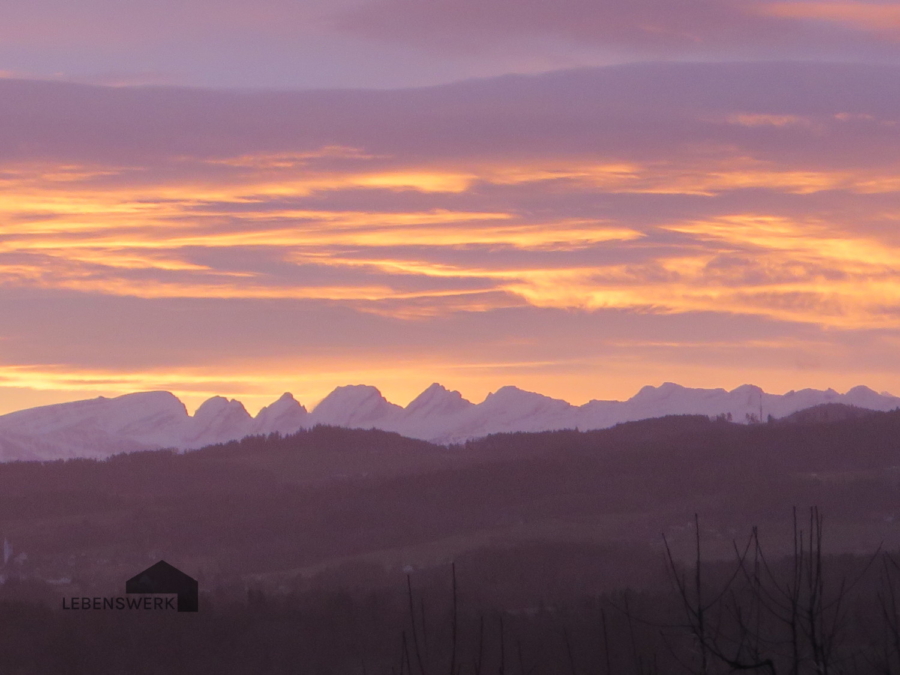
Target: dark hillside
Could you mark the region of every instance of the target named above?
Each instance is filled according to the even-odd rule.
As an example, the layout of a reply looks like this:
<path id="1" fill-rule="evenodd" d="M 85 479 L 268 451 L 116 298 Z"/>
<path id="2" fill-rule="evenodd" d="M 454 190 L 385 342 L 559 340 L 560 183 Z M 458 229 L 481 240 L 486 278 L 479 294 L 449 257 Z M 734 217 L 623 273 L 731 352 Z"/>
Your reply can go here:
<path id="1" fill-rule="evenodd" d="M 252 581 L 274 587 L 377 578 L 408 566 L 419 569 L 470 556 L 487 576 L 515 561 L 516 574 L 536 586 L 554 587 L 562 573 L 599 588 L 631 559 L 658 557 L 664 532 L 678 553 L 689 550 L 693 513 L 701 516 L 706 551 L 720 558 L 731 554 L 731 542 L 757 524 L 769 536 L 773 553 L 788 546 L 791 508 L 818 505 L 827 518 L 830 551 L 861 551 L 900 545 L 896 522 L 900 515 L 900 412 L 822 422 L 741 426 L 699 417 L 675 417 L 625 424 L 603 431 L 495 435 L 449 449 L 383 432 L 320 427 L 286 437 L 257 437 L 183 454 L 162 451 L 122 455 L 109 460 L 0 464 L 0 536 L 9 539 L 14 552 L 5 572 L 17 578 L 59 582 L 59 587 L 84 589 L 114 586 L 145 563 L 164 557 L 210 585 Z M 585 553 L 570 556 L 577 570 L 553 553 L 562 546 L 582 547 Z M 632 578 L 646 580 L 648 575 L 637 569 Z"/>
<path id="2" fill-rule="evenodd" d="M 827 403 L 798 411 L 777 421 L 781 424 L 810 424 L 840 421 L 870 417 L 877 412 L 868 409 L 840 403 Z"/>

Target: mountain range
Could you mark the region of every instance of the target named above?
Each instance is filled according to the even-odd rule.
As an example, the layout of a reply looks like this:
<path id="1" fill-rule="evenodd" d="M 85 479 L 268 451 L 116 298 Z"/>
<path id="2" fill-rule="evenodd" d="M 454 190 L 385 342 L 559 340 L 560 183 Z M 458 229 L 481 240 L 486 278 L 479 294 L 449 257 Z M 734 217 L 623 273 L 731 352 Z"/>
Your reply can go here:
<path id="1" fill-rule="evenodd" d="M 176 395 L 163 391 L 134 393 L 112 398 L 102 397 L 23 410 L 0 416 L 0 461 L 29 460 L 47 461 L 78 457 L 101 458 L 124 452 L 162 448 L 193 449 L 254 435 L 275 433 L 286 434 L 318 425 L 358 428 L 375 428 L 441 444 L 457 443 L 494 433 L 607 428 L 623 422 L 680 414 L 699 414 L 746 423 L 784 417 L 821 404 L 838 403 L 871 410 L 885 411 L 900 408 L 900 398 L 859 386 L 841 394 L 831 389 L 791 391 L 783 395 L 769 394 L 754 385 L 744 385 L 733 390 L 687 388 L 670 382 L 657 387 L 647 385 L 627 401 L 593 400 L 580 406 L 508 385 L 490 394 L 477 405 L 438 384 L 433 384 L 405 407 L 388 402 L 376 387 L 361 385 L 339 386 L 310 412 L 287 393 L 252 417 L 239 401 L 218 396 L 208 399 L 191 416 Z"/>

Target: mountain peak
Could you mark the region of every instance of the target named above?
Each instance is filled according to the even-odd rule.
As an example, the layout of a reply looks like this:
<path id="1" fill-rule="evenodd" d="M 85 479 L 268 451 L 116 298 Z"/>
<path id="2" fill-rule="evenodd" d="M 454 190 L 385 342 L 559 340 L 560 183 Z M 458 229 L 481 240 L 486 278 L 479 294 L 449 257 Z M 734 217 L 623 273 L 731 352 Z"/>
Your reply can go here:
<path id="1" fill-rule="evenodd" d="M 407 406 L 404 410 L 404 416 L 408 418 L 413 417 L 419 418 L 432 417 L 436 415 L 452 415 L 471 408 L 474 404 L 463 398 L 460 392 L 448 390 L 439 383 L 433 383 L 411 402 Z"/>
<path id="2" fill-rule="evenodd" d="M 731 397 L 744 400 L 748 405 L 752 404 L 758 406 L 765 396 L 763 389 L 757 386 L 748 384 L 744 384 L 736 388 L 729 393 Z"/>
<path id="3" fill-rule="evenodd" d="M 290 411 L 301 411 L 305 414 L 308 410 L 303 405 L 299 403 L 291 393 L 287 392 L 280 396 L 277 400 L 261 409 L 257 415 L 257 419 L 264 414 L 271 415 L 275 414 L 280 415 Z"/>
<path id="4" fill-rule="evenodd" d="M 865 386 L 861 386 L 852 387 L 843 397 L 844 401 L 851 405 L 863 408 L 886 411 L 895 408 L 898 402 L 896 398 L 885 392 L 880 394 Z"/>
<path id="5" fill-rule="evenodd" d="M 321 405 L 327 401 L 340 400 L 360 400 L 373 397 L 385 400 L 379 389 L 370 385 L 356 384 L 358 385 L 345 385 L 337 387 L 321 401 L 319 405 Z"/>
<path id="6" fill-rule="evenodd" d="M 205 419 L 228 413 L 235 414 L 241 411 L 249 417 L 249 415 L 241 402 L 235 399 L 231 399 L 221 396 L 213 396 L 202 403 L 194 413 L 194 419 Z"/>
<path id="7" fill-rule="evenodd" d="M 496 402 L 497 401 L 531 400 L 540 399 L 564 402 L 559 399 L 553 399 L 553 398 L 539 393 L 528 391 L 512 385 L 508 385 L 500 388 L 486 397 L 485 403 L 489 400 Z"/>
<path id="8" fill-rule="evenodd" d="M 376 387 L 365 385 L 346 385 L 335 389 L 315 407 L 311 415 L 314 424 L 327 424 L 335 426 L 358 426 L 373 425 L 377 422 L 383 422 L 398 416 L 402 408 L 387 401 Z"/>
<path id="9" fill-rule="evenodd" d="M 503 415 L 509 415 L 544 414 L 550 411 L 557 412 L 574 408 L 568 402 L 541 394 L 524 390 L 514 386 L 504 386 L 487 396 L 480 406 Z"/>
<path id="10" fill-rule="evenodd" d="M 646 402 L 666 399 L 672 396 L 678 392 L 682 392 L 688 389 L 673 382 L 665 382 L 657 387 L 651 385 L 647 385 L 641 388 L 629 401 L 632 402 Z"/>
<path id="11" fill-rule="evenodd" d="M 735 394 L 754 393 L 765 393 L 760 387 L 750 384 L 743 384 L 733 389 L 731 393 Z"/>
<path id="12" fill-rule="evenodd" d="M 199 447 L 203 445 L 222 442 L 242 437 L 250 433 L 252 419 L 241 402 L 234 399 L 230 399 L 220 396 L 214 396 L 203 403 L 195 412 L 193 419 L 193 436 L 186 447 Z"/>
<path id="13" fill-rule="evenodd" d="M 295 399 L 291 393 L 286 392 L 273 403 L 262 408 L 254 419 L 253 427 L 254 433 L 263 434 L 272 433 L 289 434 L 297 431 L 305 426 L 308 416 L 308 411 Z"/>

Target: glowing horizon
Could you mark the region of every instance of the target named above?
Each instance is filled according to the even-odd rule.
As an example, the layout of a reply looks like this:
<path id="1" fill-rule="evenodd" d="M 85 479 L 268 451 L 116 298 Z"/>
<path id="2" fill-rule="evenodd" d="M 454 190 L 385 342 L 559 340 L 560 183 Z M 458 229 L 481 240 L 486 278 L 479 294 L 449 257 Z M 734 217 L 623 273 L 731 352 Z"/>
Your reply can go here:
<path id="1" fill-rule="evenodd" d="M 56 393 L 68 391 L 92 391 L 93 395 L 87 398 L 72 399 L 64 396 L 61 400 L 50 399 L 41 406 L 100 397 L 108 398 L 142 392 L 165 391 L 174 395 L 185 404 L 189 414 L 193 415 L 203 402 L 218 396 L 240 401 L 254 418 L 262 408 L 273 403 L 287 392 L 310 412 L 329 394 L 339 387 L 350 385 L 373 386 L 391 403 L 405 407 L 432 384 L 437 383 L 452 391 L 459 391 L 464 399 L 477 404 L 502 387 L 480 391 L 474 386 L 463 388 L 478 395 L 471 395 L 438 381 L 417 389 L 408 389 L 408 383 L 417 379 L 412 370 L 396 369 L 387 374 L 375 372 L 365 374 L 374 377 L 382 376 L 388 383 L 387 390 L 371 382 L 353 381 L 325 390 L 319 388 L 319 383 L 325 380 L 314 375 L 293 379 L 307 392 L 315 392 L 306 397 L 286 388 L 277 395 L 256 392 L 260 386 L 272 386 L 284 381 L 273 375 L 262 377 L 257 373 L 251 376 L 207 376 L 181 372 L 160 373 L 59 372 L 8 368 L 0 371 L 0 387 L 12 389 L 46 390 Z M 646 383 L 617 396 L 580 396 L 575 398 L 549 394 L 536 388 L 508 385 L 580 406 L 592 401 L 625 401 L 632 398 L 645 386 L 659 387 L 670 380 Z M 727 386 L 689 386 L 674 382 L 687 388 L 732 391 L 741 386 L 760 386 L 750 382 Z M 804 387 L 804 389 L 833 390 L 842 395 L 856 387 L 868 385 L 859 383 L 851 386 L 835 387 Z M 445 369 L 459 371 L 491 368 L 491 364 L 457 365 Z M 499 369 L 514 367 L 540 367 L 554 364 L 493 364 Z M 782 395 L 799 389 L 771 389 L 759 387 L 768 394 Z M 172 390 L 166 386 L 176 382 L 188 389 Z M 869 388 L 881 395 L 894 396 L 893 392 Z M 7 410 L 0 409 L 2 415 L 37 406 Z M 141 384 L 147 387 L 132 389 L 126 387 Z M 467 377 L 457 375 L 456 379 L 465 382 Z M 217 386 L 233 393 L 222 394 Z M 327 378 L 334 379 L 334 373 L 328 373 Z"/>

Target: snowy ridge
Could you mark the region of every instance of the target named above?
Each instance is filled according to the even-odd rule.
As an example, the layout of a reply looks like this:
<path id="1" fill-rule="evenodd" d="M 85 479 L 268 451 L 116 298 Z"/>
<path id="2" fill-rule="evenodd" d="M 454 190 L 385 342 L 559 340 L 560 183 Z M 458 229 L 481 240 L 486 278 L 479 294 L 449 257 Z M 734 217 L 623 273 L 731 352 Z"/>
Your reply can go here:
<path id="1" fill-rule="evenodd" d="M 692 389 L 668 382 L 658 387 L 646 386 L 628 401 L 592 401 L 579 406 L 507 385 L 477 405 L 435 383 L 404 408 L 386 400 L 375 386 L 356 385 L 338 387 L 310 412 L 287 393 L 252 417 L 239 401 L 217 396 L 205 401 L 191 417 L 180 400 L 169 392 L 146 392 L 32 408 L 0 416 L 0 461 L 23 460 L 49 460 L 79 457 L 99 458 L 134 450 L 164 448 L 191 449 L 257 434 L 290 433 L 319 424 L 360 428 L 378 428 L 437 443 L 455 443 L 497 432 L 537 431 L 573 428 L 584 430 L 606 428 L 619 423 L 676 414 L 721 415 L 742 423 L 781 417 L 824 403 L 841 403 L 882 412 L 900 408 L 900 398 L 859 386 L 841 394 L 831 389 L 791 391 L 783 395 L 769 394 L 756 386 L 744 385 L 731 391 L 723 389 Z"/>

